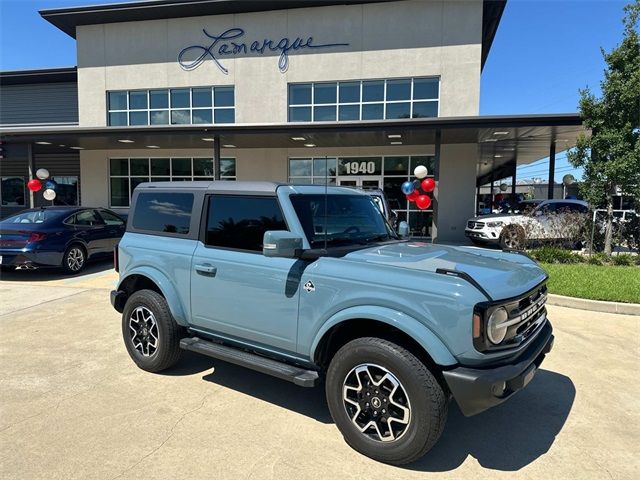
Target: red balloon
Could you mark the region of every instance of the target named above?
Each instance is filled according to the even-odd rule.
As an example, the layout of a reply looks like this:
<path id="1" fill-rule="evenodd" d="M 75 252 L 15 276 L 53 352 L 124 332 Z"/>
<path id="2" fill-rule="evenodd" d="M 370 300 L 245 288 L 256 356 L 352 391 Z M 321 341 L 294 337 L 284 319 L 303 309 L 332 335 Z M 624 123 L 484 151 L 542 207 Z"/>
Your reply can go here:
<path id="1" fill-rule="evenodd" d="M 42 189 L 42 184 L 40 180 L 36 179 L 31 179 L 27 184 L 28 189 L 33 192 L 36 192 Z"/>
<path id="2" fill-rule="evenodd" d="M 411 194 L 405 196 L 409 202 L 415 202 L 419 196 L 419 194 L 417 190 L 414 190 Z"/>
<path id="3" fill-rule="evenodd" d="M 435 181 L 431 178 L 427 178 L 422 181 L 421 186 L 422 190 L 423 190 L 428 193 L 433 191 L 434 190 L 436 185 Z"/>
<path id="4" fill-rule="evenodd" d="M 429 196 L 425 195 L 420 195 L 416 200 L 416 204 L 419 209 L 423 210 L 428 209 L 431 204 L 431 199 Z"/>

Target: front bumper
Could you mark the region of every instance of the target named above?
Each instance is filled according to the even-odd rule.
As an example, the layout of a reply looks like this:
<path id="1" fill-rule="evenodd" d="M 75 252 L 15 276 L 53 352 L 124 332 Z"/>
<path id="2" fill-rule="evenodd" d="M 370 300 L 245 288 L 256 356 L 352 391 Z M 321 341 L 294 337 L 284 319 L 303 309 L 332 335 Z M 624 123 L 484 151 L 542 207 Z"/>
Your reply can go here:
<path id="1" fill-rule="evenodd" d="M 477 240 L 489 243 L 497 243 L 499 240 L 499 233 L 486 231 L 477 230 L 465 229 L 465 236 Z"/>
<path id="2" fill-rule="evenodd" d="M 471 416 L 504 402 L 530 382 L 547 353 L 551 351 L 554 341 L 551 324 L 547 321 L 536 338 L 518 358 L 516 363 L 492 367 L 478 368 L 459 367 L 443 372 L 444 377 L 450 390 L 460 409 L 465 416 Z"/>

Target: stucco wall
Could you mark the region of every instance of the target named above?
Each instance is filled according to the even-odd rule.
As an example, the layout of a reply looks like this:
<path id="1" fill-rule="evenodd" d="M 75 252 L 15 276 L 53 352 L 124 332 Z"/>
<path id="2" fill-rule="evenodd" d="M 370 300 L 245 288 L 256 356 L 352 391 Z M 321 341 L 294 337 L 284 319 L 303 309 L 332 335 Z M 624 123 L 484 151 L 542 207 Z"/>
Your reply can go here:
<path id="1" fill-rule="evenodd" d="M 267 123 L 287 121 L 287 84 L 293 82 L 426 76 L 441 77 L 440 117 L 478 114 L 481 50 L 482 0 L 407 0 L 399 2 L 286 10 L 279 11 L 82 26 L 77 27 L 79 108 L 81 126 L 104 126 L 106 122 L 106 90 L 219 85 L 235 85 L 236 105 L 236 123 Z M 177 62 L 177 52 L 190 45 L 208 45 L 212 42 L 203 35 L 202 29 L 217 35 L 232 27 L 243 28 L 246 33 L 239 41 L 290 38 L 314 36 L 314 44 L 333 43 L 349 43 L 348 47 L 301 51 L 290 53 L 288 70 L 282 74 L 278 68 L 278 53 L 219 58 L 229 74 L 225 74 L 209 59 L 193 71 L 183 71 Z"/>

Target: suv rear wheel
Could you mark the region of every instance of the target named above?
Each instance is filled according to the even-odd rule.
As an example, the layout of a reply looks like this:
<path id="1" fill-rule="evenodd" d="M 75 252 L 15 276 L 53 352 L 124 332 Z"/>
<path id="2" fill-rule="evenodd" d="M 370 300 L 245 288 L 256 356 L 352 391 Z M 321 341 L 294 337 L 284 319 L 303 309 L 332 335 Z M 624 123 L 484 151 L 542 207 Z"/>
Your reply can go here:
<path id="1" fill-rule="evenodd" d="M 122 317 L 122 332 L 125 345 L 130 356 L 141 369 L 151 372 L 158 372 L 170 368 L 178 362 L 182 352 L 179 345 L 182 329 L 174 320 L 165 299 L 159 294 L 152 290 L 141 290 L 132 294 L 127 300 Z"/>
<path id="2" fill-rule="evenodd" d="M 359 452 L 378 461 L 398 465 L 415 461 L 433 447 L 441 435 L 446 421 L 448 404 L 446 395 L 434 376 L 422 362 L 409 351 L 391 342 L 380 338 L 367 337 L 354 340 L 343 346 L 333 358 L 327 371 L 326 392 L 330 412 L 338 428 L 349 445 Z"/>

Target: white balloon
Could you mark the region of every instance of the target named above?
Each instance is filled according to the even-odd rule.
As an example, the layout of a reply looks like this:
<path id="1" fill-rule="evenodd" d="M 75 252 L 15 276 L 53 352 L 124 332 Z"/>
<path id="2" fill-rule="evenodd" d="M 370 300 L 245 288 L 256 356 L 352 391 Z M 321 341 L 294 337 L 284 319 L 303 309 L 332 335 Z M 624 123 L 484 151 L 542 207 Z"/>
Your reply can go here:
<path id="1" fill-rule="evenodd" d="M 47 179 L 49 176 L 49 172 L 48 170 L 44 168 L 41 168 L 36 171 L 36 175 L 38 179 L 43 180 Z"/>
<path id="2" fill-rule="evenodd" d="M 509 186 L 505 183 L 501 183 L 503 184 L 500 184 L 500 190 L 504 192 L 505 191 L 507 191 L 508 187 Z"/>
<path id="3" fill-rule="evenodd" d="M 45 200 L 53 201 L 56 197 L 56 192 L 52 189 L 46 189 L 45 191 L 44 189 L 43 196 Z"/>
<path id="4" fill-rule="evenodd" d="M 428 171 L 426 167 L 422 165 L 418 165 L 414 170 L 414 175 L 419 179 L 423 179 L 428 176 Z"/>

